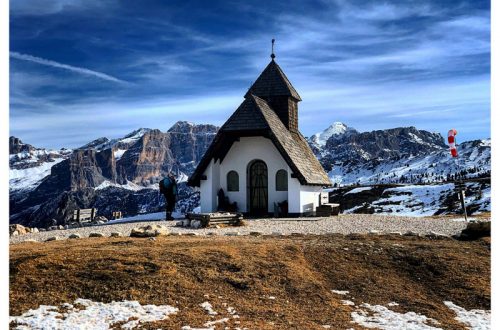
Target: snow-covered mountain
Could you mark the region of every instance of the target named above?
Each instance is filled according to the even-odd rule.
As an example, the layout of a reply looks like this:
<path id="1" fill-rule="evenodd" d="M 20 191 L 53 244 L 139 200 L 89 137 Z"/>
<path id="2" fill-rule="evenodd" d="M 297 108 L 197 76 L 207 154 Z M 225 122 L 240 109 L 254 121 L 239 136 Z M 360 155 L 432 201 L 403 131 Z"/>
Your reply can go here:
<path id="1" fill-rule="evenodd" d="M 157 182 L 169 171 L 177 172 L 180 183 L 180 211 L 189 211 L 199 204 L 199 195 L 184 183 L 200 160 L 214 137 L 218 128 L 212 125 L 197 125 L 187 122 L 178 122 L 165 133 L 155 129 L 140 128 L 119 139 L 100 138 L 74 150 L 48 150 L 31 146 L 14 137 L 10 137 L 10 222 L 33 226 L 45 226 L 53 223 L 64 224 L 71 216 L 72 209 L 94 207 L 99 208 L 99 214 L 107 216 L 113 211 L 120 210 L 126 217 L 142 213 L 158 212 L 164 206 L 164 200 L 158 195 Z M 490 139 L 464 142 L 457 147 L 460 155 L 458 164 L 452 159 L 441 135 L 410 127 L 364 132 L 360 132 L 341 123 L 334 123 L 326 129 L 308 138 L 311 147 L 329 175 L 336 188 L 332 189 L 331 198 L 340 203 L 345 212 L 374 212 L 419 215 L 458 212 L 452 181 L 458 177 L 473 179 L 489 177 L 491 169 L 490 153 L 491 143 Z M 467 197 L 473 211 L 490 210 L 490 182 L 485 180 L 467 184 Z"/>
<path id="2" fill-rule="evenodd" d="M 67 149 L 55 150 L 50 150 L 42 148 L 37 148 L 29 144 L 25 144 L 18 138 L 11 136 L 9 139 L 9 165 L 10 169 L 9 178 L 9 188 L 11 192 L 16 192 L 29 191 L 37 187 L 45 177 L 49 175 L 52 166 L 64 160 L 71 154 L 72 150 Z"/>
<path id="3" fill-rule="evenodd" d="M 329 138 L 333 136 L 339 136 L 345 134 L 354 133 L 358 133 L 355 129 L 348 126 L 341 122 L 335 122 L 324 130 L 315 134 L 309 138 L 309 142 L 314 145 L 318 147 L 324 147 Z"/>
<path id="4" fill-rule="evenodd" d="M 339 134 L 331 134 L 322 146 L 314 140 L 323 133 L 318 133 L 309 138 L 310 145 L 329 175 L 335 188 L 331 190 L 331 197 L 335 202 L 339 202 L 345 213 L 392 213 L 404 215 L 429 215 L 459 212 L 460 208 L 452 181 L 459 179 L 477 180 L 466 184 L 468 212 L 487 211 L 491 209 L 489 176 L 491 172 L 491 139 L 462 142 L 458 147 L 459 158 L 453 160 L 441 134 L 418 130 L 414 127 L 407 127 L 360 133 L 354 130 Z M 325 132 L 331 131 L 329 127 Z"/>
<path id="5" fill-rule="evenodd" d="M 218 128 L 212 125 L 197 125 L 186 122 L 177 122 L 167 133 L 154 129 L 140 128 L 118 139 L 99 138 L 75 150 L 49 151 L 24 144 L 18 139 L 11 137 L 10 204 L 10 221 L 43 227 L 54 220 L 60 224 L 70 220 L 73 208 L 99 207 L 101 215 L 109 216 L 112 211 L 120 210 L 125 215 L 156 211 L 164 202 L 158 195 L 158 183 L 168 172 L 173 171 L 178 175 L 180 186 L 181 208 L 188 210 L 196 206 L 197 195 L 186 184 L 186 179 L 200 160 L 216 133 Z"/>

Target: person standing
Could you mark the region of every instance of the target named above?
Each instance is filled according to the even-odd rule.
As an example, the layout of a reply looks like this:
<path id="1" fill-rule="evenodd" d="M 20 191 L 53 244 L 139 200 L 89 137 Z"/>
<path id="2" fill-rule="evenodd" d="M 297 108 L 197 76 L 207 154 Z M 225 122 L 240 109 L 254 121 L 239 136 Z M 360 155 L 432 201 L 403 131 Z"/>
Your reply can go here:
<path id="1" fill-rule="evenodd" d="M 176 179 L 173 173 L 171 171 L 164 179 L 160 181 L 160 191 L 164 196 L 166 200 L 166 220 L 173 220 L 172 212 L 174 211 L 175 207 L 176 200 L 177 194 L 177 186 Z"/>

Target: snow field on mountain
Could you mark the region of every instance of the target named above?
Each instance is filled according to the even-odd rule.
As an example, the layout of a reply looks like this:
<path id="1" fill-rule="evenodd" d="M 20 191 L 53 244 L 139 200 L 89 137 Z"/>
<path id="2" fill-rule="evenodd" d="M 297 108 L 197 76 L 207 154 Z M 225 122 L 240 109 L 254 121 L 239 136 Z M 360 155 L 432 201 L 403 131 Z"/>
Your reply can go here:
<path id="1" fill-rule="evenodd" d="M 46 162 L 39 166 L 22 169 L 11 169 L 9 172 L 9 190 L 28 190 L 36 188 L 40 183 L 46 176 L 50 175 L 52 166 L 64 160 L 63 158 L 59 158 L 51 162 Z"/>

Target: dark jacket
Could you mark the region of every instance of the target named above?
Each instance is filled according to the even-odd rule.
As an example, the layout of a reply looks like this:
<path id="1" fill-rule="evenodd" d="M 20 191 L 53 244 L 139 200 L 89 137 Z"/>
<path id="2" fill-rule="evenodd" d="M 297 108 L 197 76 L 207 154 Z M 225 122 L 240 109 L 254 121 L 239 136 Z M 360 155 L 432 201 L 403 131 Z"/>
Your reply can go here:
<path id="1" fill-rule="evenodd" d="M 176 180 L 173 178 L 167 177 L 162 180 L 161 180 L 159 185 L 161 193 L 166 196 L 170 196 L 175 197 L 178 193 Z"/>

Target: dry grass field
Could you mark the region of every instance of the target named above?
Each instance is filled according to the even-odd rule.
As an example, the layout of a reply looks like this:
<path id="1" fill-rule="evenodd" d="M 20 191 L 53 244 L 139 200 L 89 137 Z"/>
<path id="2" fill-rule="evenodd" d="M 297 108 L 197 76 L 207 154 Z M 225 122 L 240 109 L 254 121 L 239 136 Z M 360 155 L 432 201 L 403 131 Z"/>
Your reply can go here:
<path id="1" fill-rule="evenodd" d="M 490 309 L 490 238 L 466 242 L 449 239 L 433 239 L 417 237 L 364 235 L 339 235 L 276 237 L 265 236 L 257 237 L 161 237 L 154 240 L 131 238 L 96 238 L 10 245 L 10 315 L 18 315 L 42 305 L 58 305 L 81 298 L 102 302 L 137 300 L 142 304 L 169 305 L 179 308 L 179 312 L 165 320 L 141 324 L 146 329 L 179 329 L 184 326 L 201 327 L 208 321 L 227 316 L 227 322 L 215 328 L 282 329 L 323 329 L 322 325 L 330 325 L 332 329 L 362 329 L 359 325 L 352 323 L 351 313 L 355 307 L 343 304 L 341 299 L 349 299 L 358 305 L 364 303 L 385 305 L 396 301 L 399 305 L 390 308 L 395 311 L 420 313 L 438 321 L 442 329 L 465 329 L 463 325 L 455 320 L 455 313 L 444 305 L 442 301 L 450 301 L 466 309 Z M 219 314 L 211 318 L 199 304 L 208 301 Z M 240 318 L 232 318 L 226 306 L 233 306 Z M 349 294 L 343 297 L 330 290 L 348 290 Z"/>

